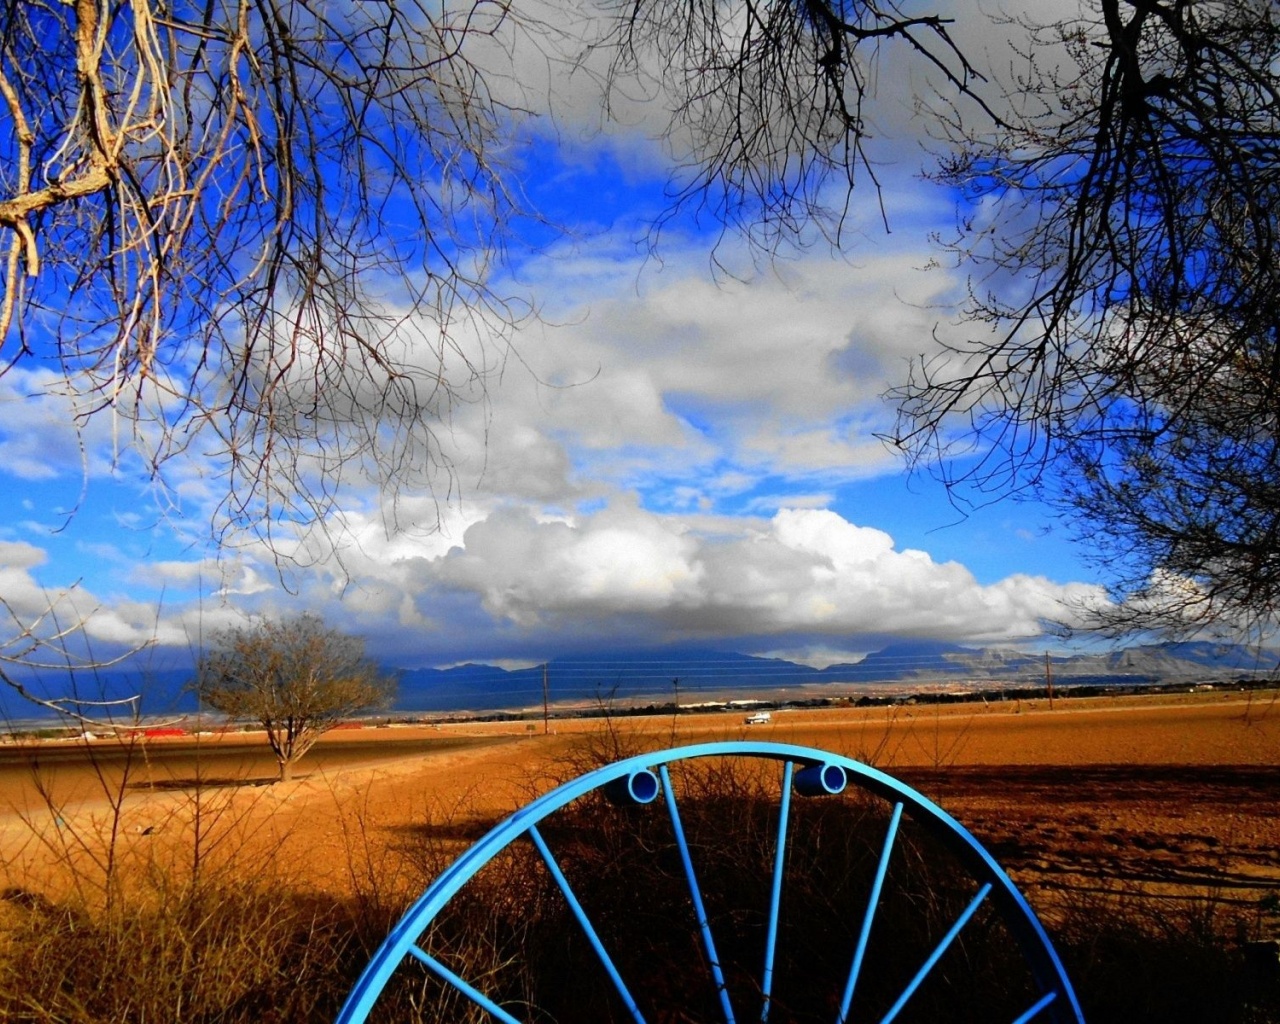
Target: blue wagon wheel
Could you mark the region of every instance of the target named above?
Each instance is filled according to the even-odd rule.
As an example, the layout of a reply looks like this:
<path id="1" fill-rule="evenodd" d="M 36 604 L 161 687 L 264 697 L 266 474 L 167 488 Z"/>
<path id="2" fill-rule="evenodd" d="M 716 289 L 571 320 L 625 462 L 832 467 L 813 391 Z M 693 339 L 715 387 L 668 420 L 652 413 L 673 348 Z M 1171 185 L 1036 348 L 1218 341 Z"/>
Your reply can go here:
<path id="1" fill-rule="evenodd" d="M 951 816 L 898 780 L 864 764 L 820 750 L 774 743 L 729 742 L 697 745 L 632 757 L 583 774 L 528 804 L 471 845 L 414 903 L 372 958 L 340 1013 L 339 1024 L 399 1020 L 665 1024 L 670 1021 L 850 1022 L 941 1021 L 1082 1022 L 1078 1000 L 1040 921 L 991 855 Z"/>

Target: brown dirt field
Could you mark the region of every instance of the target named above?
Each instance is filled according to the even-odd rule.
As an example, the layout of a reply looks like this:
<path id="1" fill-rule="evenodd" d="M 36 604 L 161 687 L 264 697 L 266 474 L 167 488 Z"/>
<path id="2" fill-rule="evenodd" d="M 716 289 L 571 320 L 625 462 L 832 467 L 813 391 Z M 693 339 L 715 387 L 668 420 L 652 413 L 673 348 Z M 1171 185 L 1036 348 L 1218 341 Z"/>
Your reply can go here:
<path id="1" fill-rule="evenodd" d="M 747 728 L 740 713 L 613 719 L 611 741 L 627 752 L 722 739 L 758 739 L 814 746 L 868 761 L 901 777 L 947 809 L 987 845 L 1043 913 L 1061 893 L 1136 889 L 1184 900 L 1213 897 L 1258 914 L 1277 932 L 1268 901 L 1280 885 L 1280 695 L 1214 692 L 1167 697 L 1113 698 L 958 705 L 776 712 L 772 724 Z M 295 879 L 322 888 L 344 888 L 352 870 L 377 871 L 408 829 L 427 820 L 454 822 L 459 836 L 470 836 L 572 773 L 568 763 L 609 727 L 599 720 L 553 721 L 554 733 L 543 736 L 541 723 L 465 723 L 341 731 L 323 737 L 288 785 L 265 785 L 275 772 L 261 737 L 241 735 L 192 741 L 153 739 L 128 753 L 108 741 L 78 745 L 0 746 L 0 885 L 56 893 L 67 881 L 67 864 L 83 862 L 114 833 L 124 856 L 154 856 L 156 849 L 189 843 L 195 811 L 216 820 L 223 853 L 288 867 Z"/>

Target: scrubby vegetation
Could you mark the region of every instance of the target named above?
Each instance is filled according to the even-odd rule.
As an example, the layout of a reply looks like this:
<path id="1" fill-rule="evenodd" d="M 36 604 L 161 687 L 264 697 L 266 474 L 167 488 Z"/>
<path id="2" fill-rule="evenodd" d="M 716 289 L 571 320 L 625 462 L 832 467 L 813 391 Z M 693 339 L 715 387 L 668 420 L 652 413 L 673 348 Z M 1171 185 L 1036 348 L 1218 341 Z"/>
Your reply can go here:
<path id="1" fill-rule="evenodd" d="M 281 858 L 264 857 L 262 842 L 242 843 L 251 821 L 216 788 L 196 788 L 166 828 L 165 843 L 143 843 L 117 813 L 98 820 L 94 836 L 50 832 L 32 820 L 32 839 L 62 861 L 63 885 L 39 891 L 11 872 L 0 900 L 0 1019 L 18 1021 L 287 1022 L 331 1019 L 371 953 L 409 902 L 485 826 L 463 813 L 435 811 L 407 830 L 385 833 L 356 806 L 343 809 L 346 884 L 321 890 Z M 1063 896 L 1044 912 L 1091 1024 L 1172 1020 L 1255 1023 L 1280 1020 L 1276 964 L 1261 963 L 1251 918 L 1212 895 L 1179 904 L 1128 892 Z M 541 830 L 651 1022 L 722 1020 L 666 814 L 660 806 L 619 808 L 594 795 L 566 809 Z M 530 1022 L 629 1020 L 533 847 L 518 843 L 466 885 L 422 941 L 439 957 Z M 794 802 L 770 1023 L 833 1020 L 886 826 L 886 808 L 871 798 L 845 797 Z M 777 772 L 730 771 L 728 764 L 710 760 L 676 773 L 681 809 L 725 975 L 739 1017 L 756 1019 L 776 821 Z M 878 1019 L 974 890 L 973 879 L 949 853 L 907 820 L 895 851 L 855 1002 L 856 1019 Z M 1027 1005 L 1028 973 L 993 906 L 985 906 L 898 1020 L 1012 1020 Z M 379 1020 L 485 1021 L 483 1013 L 410 963 L 379 1005 Z M 551 772 L 566 775 L 630 752 L 624 738 L 605 733 Z"/>

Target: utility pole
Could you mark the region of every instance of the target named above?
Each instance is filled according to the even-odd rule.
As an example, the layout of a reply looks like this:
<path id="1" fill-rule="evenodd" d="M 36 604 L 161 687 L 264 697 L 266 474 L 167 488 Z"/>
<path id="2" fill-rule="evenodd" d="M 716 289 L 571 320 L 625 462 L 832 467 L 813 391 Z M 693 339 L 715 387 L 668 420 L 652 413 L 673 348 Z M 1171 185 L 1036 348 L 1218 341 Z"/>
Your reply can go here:
<path id="1" fill-rule="evenodd" d="M 544 719 L 544 735 L 549 735 L 549 696 L 548 673 L 548 663 L 544 662 L 543 666 L 542 683 L 542 688 Z"/>
<path id="2" fill-rule="evenodd" d="M 1052 672 L 1049 652 L 1045 651 L 1045 669 L 1049 709 L 1052 710 L 1054 697 L 1053 682 Z"/>

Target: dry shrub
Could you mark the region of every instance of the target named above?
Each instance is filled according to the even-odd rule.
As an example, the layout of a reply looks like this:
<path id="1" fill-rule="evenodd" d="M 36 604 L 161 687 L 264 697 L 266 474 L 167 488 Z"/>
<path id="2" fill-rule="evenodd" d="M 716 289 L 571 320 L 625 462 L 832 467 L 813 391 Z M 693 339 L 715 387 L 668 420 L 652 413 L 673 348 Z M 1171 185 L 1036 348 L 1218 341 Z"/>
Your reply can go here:
<path id="1" fill-rule="evenodd" d="M 389 835 L 372 815 L 368 793 L 340 796 L 348 885 L 340 892 L 319 894 L 244 837 L 262 821 L 220 788 L 194 788 L 163 825 L 173 841 L 149 845 L 128 827 L 122 799 L 88 832 L 71 827 L 51 832 L 32 819 L 33 837 L 73 875 L 72 884 L 44 894 L 12 877 L 0 897 L 0 1020 L 118 1022 L 298 1022 L 332 1019 L 365 963 L 413 898 L 488 826 L 464 803 L 426 808 L 421 824 Z M 647 807 L 616 807 L 595 792 L 543 822 L 540 829 L 651 1024 L 723 1020 L 663 801 Z M 1091 1024 L 1177 1020 L 1253 1024 L 1280 1020 L 1276 974 L 1248 962 L 1236 922 L 1217 913 L 1211 899 L 1182 914 L 1133 893 L 1111 893 L 1057 905 L 1052 929 Z M 419 944 L 529 1024 L 628 1021 L 628 1016 L 533 845 L 519 840 L 497 856 L 451 900 Z M 873 798 L 851 792 L 837 798 L 793 800 L 770 1024 L 833 1020 L 887 826 L 888 807 Z M 682 818 L 729 990 L 739 1017 L 757 1019 L 781 778 L 774 763 L 711 758 L 671 766 Z M 854 1003 L 854 1019 L 879 1019 L 977 887 L 970 875 L 934 837 L 909 819 L 903 820 Z M 1029 1004 L 1030 982 L 1020 956 L 989 900 L 897 1020 L 933 1022 L 1012 1019 Z M 483 1024 L 488 1015 L 411 961 L 401 967 L 374 1011 L 379 1021 Z M 610 728 L 548 772 L 568 777 L 635 751 L 636 737 Z"/>
<path id="2" fill-rule="evenodd" d="M 1273 1024 L 1280 1021 L 1280 960 L 1274 943 L 1259 940 L 1256 910 L 1250 912 L 1218 891 L 1184 899 L 1155 895 L 1131 888 L 1063 896 L 1054 929 L 1058 948 L 1076 986 L 1088 1024 L 1173 1021 L 1210 1024 Z"/>
<path id="3" fill-rule="evenodd" d="M 376 939 L 356 900 L 311 892 L 280 855 L 284 837 L 268 840 L 272 822 L 260 805 L 261 793 L 193 780 L 190 789 L 143 802 L 125 800 L 131 789 L 145 784 L 143 746 L 125 739 L 123 767 L 116 761 L 96 774 L 95 809 L 73 811 L 57 802 L 50 772 L 33 763 L 33 776 L 46 806 L 25 816 L 26 843 L 11 848 L 0 891 L 0 1019 L 17 1021 L 126 1022 L 276 1022 L 332 1018 L 356 973 L 385 931 L 386 911 L 375 921 Z M 98 766 L 92 747 L 85 756 Z"/>
<path id="4" fill-rule="evenodd" d="M 172 902 L 161 894 L 117 908 L 107 916 L 91 914 L 73 902 L 29 906 L 11 917 L 6 953 L 0 964 L 0 1018 L 17 1021 L 296 1021 L 318 1019 L 335 1005 L 333 966 L 349 946 L 348 925 L 335 906 L 311 903 L 290 892 L 253 884 L 234 886 L 211 885 Z"/>

